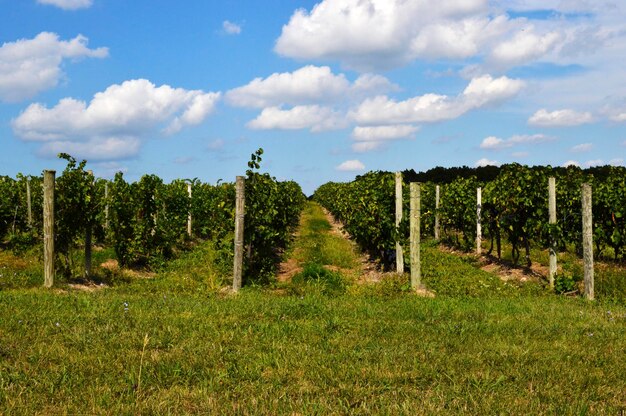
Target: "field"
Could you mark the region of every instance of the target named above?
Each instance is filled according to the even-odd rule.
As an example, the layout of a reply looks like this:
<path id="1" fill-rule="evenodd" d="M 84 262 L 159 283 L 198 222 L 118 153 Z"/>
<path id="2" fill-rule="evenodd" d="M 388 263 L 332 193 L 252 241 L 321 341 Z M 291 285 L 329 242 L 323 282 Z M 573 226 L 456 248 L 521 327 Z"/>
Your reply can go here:
<path id="1" fill-rule="evenodd" d="M 362 282 L 363 265 L 356 247 L 336 234 L 317 206 L 308 203 L 296 238 L 288 254 L 297 264 L 292 278 L 262 286 L 247 286 L 236 295 L 222 288 L 229 283 L 227 271 L 215 264 L 216 254 L 209 243 L 201 244 L 155 274 L 144 275 L 119 272 L 104 276 L 108 285 L 74 288 L 59 282 L 52 291 L 38 287 L 36 252 L 16 257 L 4 252 L 0 289 L 0 414 L 373 414 L 619 414 L 626 410 L 626 309 L 621 301 L 592 301 L 549 294 L 537 280 L 503 282 L 498 276 L 479 269 L 474 259 L 440 250 L 433 242 L 423 245 L 424 282 L 435 298 L 417 296 L 408 290 L 406 277 L 381 273 L 378 282 Z M 11 273 L 22 276 L 19 284 L 8 287 Z"/>

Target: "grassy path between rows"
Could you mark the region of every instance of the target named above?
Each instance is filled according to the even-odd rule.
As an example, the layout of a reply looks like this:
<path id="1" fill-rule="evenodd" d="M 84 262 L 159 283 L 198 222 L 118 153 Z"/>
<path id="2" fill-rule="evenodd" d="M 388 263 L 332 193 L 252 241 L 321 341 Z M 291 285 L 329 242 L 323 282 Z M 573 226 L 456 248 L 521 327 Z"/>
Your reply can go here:
<path id="1" fill-rule="evenodd" d="M 209 268 L 214 255 L 209 246 L 200 246 L 151 280 L 137 280 L 94 292 L 14 288 L 0 290 L 0 415 L 108 414 L 320 414 L 409 414 L 619 414 L 626 411 L 626 308 L 607 303 L 591 302 L 546 294 L 539 285 L 506 283 L 474 266 L 470 260 L 447 254 L 428 244 L 423 247 L 424 282 L 437 296 L 423 299 L 406 291 L 402 278 L 387 277 L 376 284 L 356 284 L 359 266 L 349 241 L 328 240 L 329 228 L 314 212 L 319 208 L 311 205 L 306 209 L 311 220 L 302 230 L 291 254 L 303 265 L 300 274 L 274 288 L 245 288 L 236 296 L 223 294 Z M 323 265 L 342 280 L 305 274 L 307 264 Z M 347 243 L 351 251 L 330 247 Z"/>

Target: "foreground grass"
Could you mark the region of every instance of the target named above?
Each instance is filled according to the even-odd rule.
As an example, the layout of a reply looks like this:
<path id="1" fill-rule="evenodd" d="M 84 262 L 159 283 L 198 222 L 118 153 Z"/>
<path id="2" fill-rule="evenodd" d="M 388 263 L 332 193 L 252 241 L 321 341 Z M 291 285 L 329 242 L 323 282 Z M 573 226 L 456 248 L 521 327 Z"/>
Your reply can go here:
<path id="1" fill-rule="evenodd" d="M 234 297 L 139 291 L 136 284 L 133 290 L 112 289 L 95 293 L 57 293 L 38 290 L 0 292 L 0 409 L 3 414 L 179 414 L 190 413 L 251 414 L 313 414 L 346 413 L 422 414 L 475 413 L 551 414 L 613 413 L 626 408 L 626 359 L 626 311 L 562 298 L 419 298 L 412 296 L 363 296 L 349 295 L 333 298 L 320 295 L 280 296 L 268 291 L 249 290 Z"/>
<path id="2" fill-rule="evenodd" d="M 390 277 L 375 285 L 349 285 L 339 292 L 318 284 L 293 284 L 294 290 L 246 289 L 233 296 L 219 290 L 228 280 L 211 245 L 200 245 L 151 279 L 131 279 L 92 293 L 67 290 L 63 283 L 51 291 L 8 283 L 0 288 L 0 415 L 106 414 L 522 414 L 619 414 L 626 411 L 626 307 L 604 302 L 592 302 L 550 295 L 538 283 L 507 283 L 477 268 L 472 258 L 442 253 L 433 243 L 425 243 L 422 254 L 424 283 L 437 295 L 434 299 L 418 297 L 406 290 L 406 276 Z M 333 240 L 316 207 L 309 206 L 294 254 L 313 269 L 318 266 L 354 266 L 354 256 L 328 247 L 350 242 Z"/>

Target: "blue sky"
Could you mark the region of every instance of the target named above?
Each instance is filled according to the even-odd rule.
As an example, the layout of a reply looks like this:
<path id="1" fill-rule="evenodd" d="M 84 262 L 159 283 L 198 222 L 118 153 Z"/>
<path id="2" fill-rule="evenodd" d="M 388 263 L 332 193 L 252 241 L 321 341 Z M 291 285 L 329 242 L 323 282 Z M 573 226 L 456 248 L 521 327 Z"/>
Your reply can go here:
<path id="1" fill-rule="evenodd" d="M 132 180 L 151 172 L 167 180 L 196 177 L 207 182 L 230 180 L 244 172 L 251 153 L 261 146 L 265 151 L 262 169 L 281 179 L 296 179 L 308 194 L 326 181 L 344 181 L 369 170 L 427 169 L 437 166 L 477 165 L 510 163 L 592 166 L 602 164 L 623 165 L 626 147 L 626 2 L 615 0 L 438 0 L 329 0 L 307 1 L 283 0 L 195 1 L 175 2 L 160 0 L 0 0 L 0 174 L 38 174 L 44 169 L 64 169 L 56 154 L 62 151 L 87 160 L 97 176 L 110 177 L 120 169 Z"/>

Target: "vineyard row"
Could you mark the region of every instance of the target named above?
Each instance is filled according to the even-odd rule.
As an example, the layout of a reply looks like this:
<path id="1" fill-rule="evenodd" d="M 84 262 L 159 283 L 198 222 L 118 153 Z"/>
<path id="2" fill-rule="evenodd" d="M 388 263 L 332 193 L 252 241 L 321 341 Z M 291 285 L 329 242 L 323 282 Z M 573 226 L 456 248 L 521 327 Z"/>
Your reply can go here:
<path id="1" fill-rule="evenodd" d="M 44 208 L 44 177 L 0 177 L 0 242 L 17 252 L 40 244 L 44 239 L 44 210 L 53 213 L 54 271 L 68 277 L 76 277 L 78 269 L 88 276 L 90 272 L 91 243 L 112 247 L 121 266 L 156 268 L 189 247 L 197 240 L 208 240 L 213 242 L 223 264 L 233 264 L 235 221 L 235 183 L 206 184 L 196 180 L 176 180 L 167 185 L 156 175 L 144 175 L 138 182 L 128 183 L 119 172 L 112 181 L 94 178 L 85 168 L 85 160 L 79 163 L 68 155 L 62 155 L 69 164 L 57 179 L 54 172 L 48 171 L 48 188 L 54 191 L 53 205 Z M 269 175 L 258 172 L 262 152 L 261 148 L 252 157 L 245 179 L 246 206 L 245 210 L 243 279 L 266 279 L 272 274 L 281 250 L 285 248 L 305 202 L 305 197 L 299 185 L 292 181 L 278 181 Z M 81 247 L 85 248 L 85 267 L 73 264 L 72 252 Z"/>

